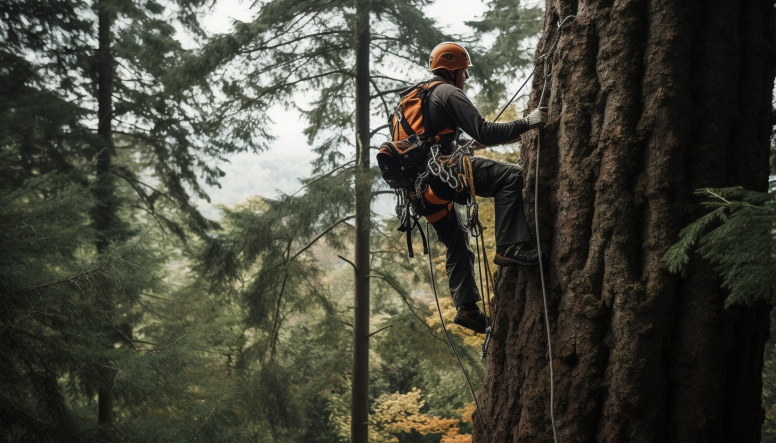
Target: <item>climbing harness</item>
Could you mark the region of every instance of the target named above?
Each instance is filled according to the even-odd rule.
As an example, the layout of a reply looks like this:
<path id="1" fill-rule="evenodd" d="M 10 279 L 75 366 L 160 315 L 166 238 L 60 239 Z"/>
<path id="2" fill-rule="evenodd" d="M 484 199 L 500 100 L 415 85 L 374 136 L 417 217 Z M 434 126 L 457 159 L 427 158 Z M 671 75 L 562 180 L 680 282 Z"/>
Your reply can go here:
<path id="1" fill-rule="evenodd" d="M 396 214 L 401 223 L 398 231 L 406 233 L 407 245 L 409 257 L 414 257 L 412 242 L 412 232 L 416 226 L 422 238 L 424 253 L 428 253 L 427 240 L 418 222 L 420 216 L 414 210 L 412 202 L 418 195 L 418 175 L 428 175 L 420 172 L 429 168 L 424 164 L 429 156 L 429 145 L 439 140 L 441 135 L 452 133 L 453 129 L 448 127 L 438 130 L 428 127 L 428 97 L 434 89 L 442 83 L 441 81 L 421 82 L 399 93 L 400 100 L 394 112 L 388 119 L 392 140 L 382 144 L 376 157 L 384 181 L 394 190 L 397 202 Z M 411 192 L 414 183 L 416 193 Z"/>

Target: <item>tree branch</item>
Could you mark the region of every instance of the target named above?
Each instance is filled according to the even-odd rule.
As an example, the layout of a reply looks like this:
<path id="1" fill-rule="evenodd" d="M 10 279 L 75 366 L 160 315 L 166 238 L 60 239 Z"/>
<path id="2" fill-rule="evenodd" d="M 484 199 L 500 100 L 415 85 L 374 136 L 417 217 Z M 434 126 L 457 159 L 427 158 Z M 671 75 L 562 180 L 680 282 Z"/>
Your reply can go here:
<path id="1" fill-rule="evenodd" d="M 276 49 L 280 47 L 288 45 L 308 39 L 327 35 L 344 34 L 349 34 L 351 31 L 327 31 L 313 34 L 309 34 L 299 37 L 280 43 L 274 45 L 266 46 L 258 46 L 250 47 L 249 49 L 240 51 L 239 54 L 247 54 L 252 52 L 269 50 Z"/>
<path id="2" fill-rule="evenodd" d="M 391 324 L 376 331 L 369 334 L 368 337 L 371 337 L 393 326 L 393 324 Z"/>
<path id="3" fill-rule="evenodd" d="M 412 83 L 405 80 L 398 79 L 382 75 L 374 75 L 374 74 L 369 77 L 374 78 L 380 78 L 389 80 L 394 81 L 408 85 L 412 85 Z"/>
<path id="4" fill-rule="evenodd" d="M 422 324 L 426 326 L 432 336 L 436 339 L 443 343 L 448 344 L 446 342 L 436 335 L 432 328 L 418 315 L 409 302 L 407 296 L 401 291 L 389 280 L 385 277 L 377 274 L 372 274 L 366 278 L 379 278 L 385 281 L 400 295 L 411 312 Z"/>
<path id="5" fill-rule="evenodd" d="M 369 79 L 374 88 L 377 92 L 378 93 L 374 96 L 380 98 L 385 111 L 387 115 L 390 115 L 390 109 L 387 103 L 384 98 L 384 95 L 380 90 L 377 84 L 374 79 L 374 78 L 371 74 Z M 374 97 L 370 97 L 370 99 L 372 98 Z M 374 134 L 369 134 L 372 135 Z"/>
<path id="6" fill-rule="evenodd" d="M 134 350 L 138 350 L 137 349 L 133 343 L 133 342 L 134 341 L 129 338 L 121 331 L 117 328 L 113 326 L 114 331 Z"/>
<path id="7" fill-rule="evenodd" d="M 370 132 L 370 138 L 377 134 L 380 131 L 384 129 L 386 129 L 390 127 L 390 125 L 386 124 L 387 125 L 383 125 L 375 129 Z"/>
<path id="8" fill-rule="evenodd" d="M 304 247 L 299 251 L 289 258 L 287 261 L 293 260 L 310 247 L 321 238 L 335 228 L 336 226 L 349 220 L 355 218 L 355 215 L 351 215 L 336 222 L 316 237 Z"/>
<path id="9" fill-rule="evenodd" d="M 347 162 L 344 164 L 324 174 L 314 178 L 309 182 L 303 186 L 297 191 L 293 194 L 291 195 L 292 197 L 299 193 L 300 192 L 308 186 L 314 182 L 320 179 L 331 175 L 335 172 L 344 168 L 348 165 L 355 162 L 355 160 L 350 160 L 352 161 Z"/>
<path id="10" fill-rule="evenodd" d="M 376 94 L 370 96 L 370 99 L 378 98 L 378 97 L 382 99 L 382 97 L 388 95 L 398 93 L 403 91 L 407 88 L 397 88 L 393 89 L 384 91 L 381 91 Z"/>
<path id="11" fill-rule="evenodd" d="M 125 256 L 129 251 L 119 256 L 115 257 L 107 262 L 96 267 L 82 272 L 75 275 L 71 277 L 33 286 L 18 289 L 18 291 L 27 291 L 44 288 L 50 286 L 63 283 L 72 281 L 85 276 L 93 273 L 119 260 Z"/>
<path id="12" fill-rule="evenodd" d="M 273 93 L 279 89 L 286 87 L 291 86 L 318 78 L 325 77 L 334 74 L 340 74 L 351 77 L 351 78 L 355 78 L 355 74 L 349 71 L 345 70 L 336 70 L 327 72 L 306 77 L 290 82 L 281 84 L 271 88 L 267 88 L 261 92 L 265 94 Z"/>
<path id="13" fill-rule="evenodd" d="M 354 263 L 340 255 L 337 256 L 337 257 L 351 265 L 357 274 L 360 272 L 358 270 Z"/>

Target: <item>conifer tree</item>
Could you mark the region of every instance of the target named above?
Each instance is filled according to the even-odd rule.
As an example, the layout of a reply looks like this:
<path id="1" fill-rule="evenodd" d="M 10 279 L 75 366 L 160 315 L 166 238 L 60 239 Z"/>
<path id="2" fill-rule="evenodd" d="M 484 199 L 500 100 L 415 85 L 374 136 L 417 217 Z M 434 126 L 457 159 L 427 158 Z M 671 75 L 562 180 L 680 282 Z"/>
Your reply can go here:
<path id="1" fill-rule="evenodd" d="M 474 29 L 474 42 L 481 41 L 486 34 L 494 35 L 495 41 L 488 48 L 484 48 L 482 55 L 478 58 L 474 73 L 490 80 L 481 84 L 482 88 L 477 101 L 482 105 L 481 112 L 492 112 L 499 104 L 503 103 L 507 90 L 507 85 L 513 84 L 516 73 L 531 68 L 533 64 L 533 48 L 530 39 L 541 32 L 543 11 L 540 6 L 525 7 L 520 0 L 493 0 L 488 3 L 488 9 L 479 20 L 466 21 L 467 25 Z"/>
<path id="2" fill-rule="evenodd" d="M 73 261 L 67 267 L 55 264 L 64 258 L 32 249 L 17 262 L 35 261 L 40 276 L 62 273 L 52 282 L 80 272 L 72 265 L 79 264 L 83 272 L 122 256 L 122 250 L 132 249 L 148 230 L 147 219 L 181 237 L 204 234 L 216 225 L 206 220 L 190 202 L 190 193 L 206 198 L 202 184 L 214 185 L 222 174 L 215 161 L 230 152 L 261 149 L 261 130 L 245 134 L 241 115 L 224 115 L 214 110 L 219 106 L 211 90 L 170 74 L 170 68 L 187 56 L 177 38 L 171 19 L 196 37 L 204 35 L 196 22 L 204 1 L 146 2 L 103 0 L 95 3 L 55 1 L 41 3 L 30 0 L 0 4 L 2 14 L 0 56 L 3 61 L 0 91 L 0 136 L 5 169 L 1 187 L 11 204 L 53 205 L 62 189 L 70 189 L 82 199 L 72 206 L 90 212 L 89 225 L 71 224 L 68 229 L 88 234 L 73 236 L 67 243 Z M 66 290 L 60 302 L 45 307 L 62 313 L 62 322 L 46 323 L 52 333 L 94 336 L 92 353 L 112 352 L 117 343 L 132 349 L 132 309 L 138 294 L 151 287 L 161 264 L 150 253 L 147 260 L 137 257 L 136 268 L 128 267 L 112 276 L 115 282 L 148 281 L 114 288 L 109 283 L 91 286 L 99 315 L 75 309 L 83 302 Z M 65 375 L 90 381 L 74 391 L 81 398 L 93 396 L 94 383 L 102 383 L 100 421 L 110 423 L 109 387 L 116 383 L 117 366 L 103 364 L 95 357 L 91 367 L 69 365 L 61 353 L 56 355 L 61 361 L 48 362 L 45 372 L 51 381 Z M 67 410 L 60 395 L 63 388 L 51 382 L 47 395 L 60 411 Z M 5 320 L 24 315 L 33 305 L 8 305 Z M 18 397 L 7 398 L 23 414 L 35 417 Z M 30 386 L 34 387 L 37 368 L 29 370 Z M 4 290 L 14 293 L 22 287 L 11 282 Z M 18 433 L 36 432 L 22 425 Z M 253 129 L 262 124 L 260 119 L 251 122 Z M 97 367 L 106 372 L 96 377 Z M 55 235 L 67 236 L 60 228 Z M 92 199 L 82 193 L 88 188 Z M 43 395 L 44 389 L 31 395 Z M 16 212 L 26 212 L 23 205 Z"/>
<path id="3" fill-rule="evenodd" d="M 368 414 L 368 370 L 369 298 L 371 207 L 374 189 L 374 173 L 370 171 L 371 139 L 376 132 L 370 126 L 372 96 L 382 99 L 385 114 L 389 110 L 384 96 L 393 92 L 405 81 L 370 70 L 371 58 L 379 65 L 393 55 L 395 64 L 409 65 L 403 71 L 409 71 L 424 60 L 431 46 L 446 39 L 418 9 L 425 3 L 416 1 L 386 2 L 358 0 L 325 3 L 277 1 L 264 4 L 253 22 L 248 24 L 238 23 L 234 34 L 215 41 L 205 53 L 205 60 L 221 57 L 217 62 L 259 60 L 245 75 L 247 81 L 239 87 L 224 85 L 224 90 L 239 90 L 240 106 L 250 105 L 253 101 L 271 97 L 277 100 L 291 100 L 295 91 L 314 91 L 317 96 L 309 110 L 303 110 L 311 123 L 305 131 L 311 142 L 318 141 L 316 172 L 333 171 L 349 165 L 346 147 L 355 146 L 355 165 L 347 172 L 355 188 L 345 199 L 355 203 L 355 294 L 353 332 L 352 410 L 352 441 L 366 441 Z M 331 208 L 314 205 L 319 214 L 331 213 Z M 378 26 L 370 26 L 371 17 L 375 17 Z M 355 143 L 347 135 L 355 133 Z M 318 216 L 308 221 L 317 222 Z M 247 97 L 246 89 L 253 93 Z"/>
<path id="4" fill-rule="evenodd" d="M 232 97 L 235 109 L 244 109 L 271 100 L 299 110 L 306 116 L 309 123 L 305 131 L 311 144 L 315 144 L 314 175 L 325 183 L 338 179 L 350 190 L 342 196 L 349 202 L 332 205 L 329 190 L 305 189 L 311 205 L 299 214 L 280 207 L 294 208 L 299 198 L 283 197 L 261 216 L 266 218 L 272 210 L 289 215 L 280 222 L 298 228 L 278 252 L 285 262 L 266 272 L 267 264 L 279 260 L 262 255 L 259 277 L 291 283 L 295 272 L 289 272 L 289 259 L 299 257 L 292 251 L 302 249 L 317 233 L 329 231 L 346 212 L 339 212 L 346 207 L 355 214 L 355 259 L 352 263 L 355 277 L 352 420 L 353 441 L 366 441 L 367 399 L 370 268 L 381 261 L 370 254 L 371 202 L 378 191 L 374 172 L 369 163 L 374 136 L 385 133 L 384 117 L 392 111 L 395 94 L 412 83 L 430 77 L 425 68 L 428 53 L 437 43 L 453 39 L 440 32 L 421 9 L 430 2 L 420 0 L 386 1 L 338 1 L 330 2 L 277 0 L 264 3 L 252 22 L 235 22 L 235 33 L 217 37 L 205 47 L 200 58 L 182 70 L 192 78 L 203 66 L 218 70 L 222 91 Z M 245 255 L 246 244 L 216 240 L 205 255 L 205 264 L 218 268 L 220 262 L 233 267 L 238 259 L 251 263 L 258 258 L 257 248 Z M 485 82 L 495 70 L 493 66 L 509 57 L 488 57 L 476 68 Z M 273 324 L 280 324 L 281 302 L 279 298 Z M 491 22 L 481 24 L 482 32 L 490 32 L 497 25 Z M 251 290 L 245 296 L 265 298 L 267 293 Z M 310 105 L 294 102 L 303 95 L 308 94 Z M 236 234 L 240 238 L 251 238 L 252 230 Z M 266 302 L 252 301 L 249 306 L 264 307 Z M 240 66 L 239 70 L 229 71 L 228 66 Z M 251 316 L 267 316 L 263 310 Z M 333 189 L 346 189 L 338 183 Z"/>

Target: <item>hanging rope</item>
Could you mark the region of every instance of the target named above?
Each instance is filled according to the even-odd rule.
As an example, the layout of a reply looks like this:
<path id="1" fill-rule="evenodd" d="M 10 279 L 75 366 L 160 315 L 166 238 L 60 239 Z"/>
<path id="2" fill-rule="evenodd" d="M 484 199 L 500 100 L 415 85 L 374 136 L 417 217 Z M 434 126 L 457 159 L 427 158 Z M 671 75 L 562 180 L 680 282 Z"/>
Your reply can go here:
<path id="1" fill-rule="evenodd" d="M 454 346 L 445 324 L 442 314 L 435 283 L 432 255 L 429 250 L 429 266 L 433 292 L 442 328 L 447 338 L 449 344 L 463 373 L 467 384 L 475 403 L 475 405 L 479 419 L 480 429 L 487 438 L 487 434 L 483 424 L 484 420 L 484 417 L 481 412 L 478 401 L 469 376 L 468 372 L 465 368 Z M 427 221 L 426 226 L 426 232 L 429 236 L 429 224 Z"/>
<path id="2" fill-rule="evenodd" d="M 556 424 L 554 413 L 554 393 L 555 387 L 552 345 L 545 280 L 544 267 L 542 256 L 539 223 L 539 208 L 538 204 L 539 184 L 539 170 L 541 130 L 537 131 L 537 144 L 535 174 L 535 188 L 534 192 L 535 208 L 535 226 L 536 232 L 537 252 L 539 256 L 539 263 L 544 312 L 545 326 L 547 337 L 548 358 L 550 374 L 550 415 L 554 442 L 558 443 Z M 541 109 L 547 87 L 548 80 L 551 74 L 548 70 L 548 61 L 558 44 L 562 31 L 563 24 L 576 16 L 570 15 L 558 24 L 558 33 L 554 42 L 549 51 L 538 58 L 543 60 L 543 85 L 538 107 Z"/>
<path id="3" fill-rule="evenodd" d="M 495 296 L 496 288 L 488 261 L 484 238 L 482 234 L 484 228 L 479 219 L 479 213 L 474 184 L 473 169 L 471 163 L 473 139 L 461 146 L 450 156 L 439 156 L 433 145 L 427 171 L 422 176 L 427 177 L 429 173 L 440 178 L 458 192 L 466 185 L 470 192 L 470 200 L 467 204 L 468 231 L 476 240 L 477 257 L 480 276 L 480 292 L 483 292 L 483 267 L 485 281 L 483 310 L 486 317 L 486 336 L 481 357 L 485 357 L 492 332 L 491 319 L 495 319 L 495 309 L 491 304 L 490 292 L 492 287 Z M 535 172 L 535 219 L 537 251 L 540 258 L 539 263 L 544 312 L 545 327 L 547 334 L 548 359 L 550 374 L 550 414 L 554 443 L 558 443 L 556 424 L 554 413 L 554 392 L 555 388 L 552 346 L 545 281 L 544 266 L 542 258 L 538 211 L 539 171 L 541 129 L 537 133 L 537 148 Z M 488 440 L 483 423 L 484 419 L 469 376 L 452 342 L 443 318 L 434 279 L 432 254 L 428 253 L 433 292 L 440 320 L 449 344 L 464 375 L 469 389 L 474 400 L 476 409 L 480 419 L 480 429 Z M 542 107 L 547 85 L 551 72 L 547 69 L 548 61 L 559 43 L 563 25 L 577 16 L 569 15 L 558 24 L 558 33 L 549 50 L 537 58 L 543 61 L 544 79 L 538 107 Z M 494 121 L 498 120 L 534 74 L 538 67 L 538 63 L 517 91 L 502 109 Z M 429 222 L 426 226 L 426 234 L 429 235 Z M 462 171 L 456 177 L 454 170 Z M 480 260 L 480 248 L 482 252 L 482 260 Z M 489 309 L 492 316 L 487 315 Z"/>

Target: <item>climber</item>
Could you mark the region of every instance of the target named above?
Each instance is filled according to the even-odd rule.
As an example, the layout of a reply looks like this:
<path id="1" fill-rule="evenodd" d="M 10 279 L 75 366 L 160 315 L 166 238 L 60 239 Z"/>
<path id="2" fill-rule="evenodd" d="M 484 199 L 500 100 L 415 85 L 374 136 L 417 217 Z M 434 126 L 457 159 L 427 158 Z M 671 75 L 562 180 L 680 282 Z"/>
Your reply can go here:
<path id="1" fill-rule="evenodd" d="M 444 82 L 432 90 L 428 98 L 427 127 L 454 129 L 437 137 L 441 155 L 451 155 L 458 128 L 466 133 L 483 147 L 513 142 L 527 130 L 543 126 L 546 121 L 546 111 L 537 108 L 525 118 L 503 123 L 487 122 L 462 90 L 469 76 L 468 69 L 472 66 L 467 50 L 458 43 L 444 42 L 435 47 L 430 56 L 429 69 L 434 75 L 433 81 Z M 418 214 L 423 215 L 434 228 L 440 241 L 447 247 L 446 266 L 450 290 L 458 312 L 453 323 L 483 334 L 487 326 L 486 317 L 476 304 L 480 299 L 474 276 L 474 254 L 468 246 L 468 233 L 450 202 L 465 203 L 468 196 L 465 191 L 458 194 L 438 177 L 430 176 L 422 196 L 414 206 Z M 480 157 L 472 157 L 474 187 L 478 197 L 493 197 L 495 206 L 496 264 L 502 266 L 535 266 L 539 264 L 539 257 L 525 220 L 522 197 L 523 173 L 517 166 Z"/>

